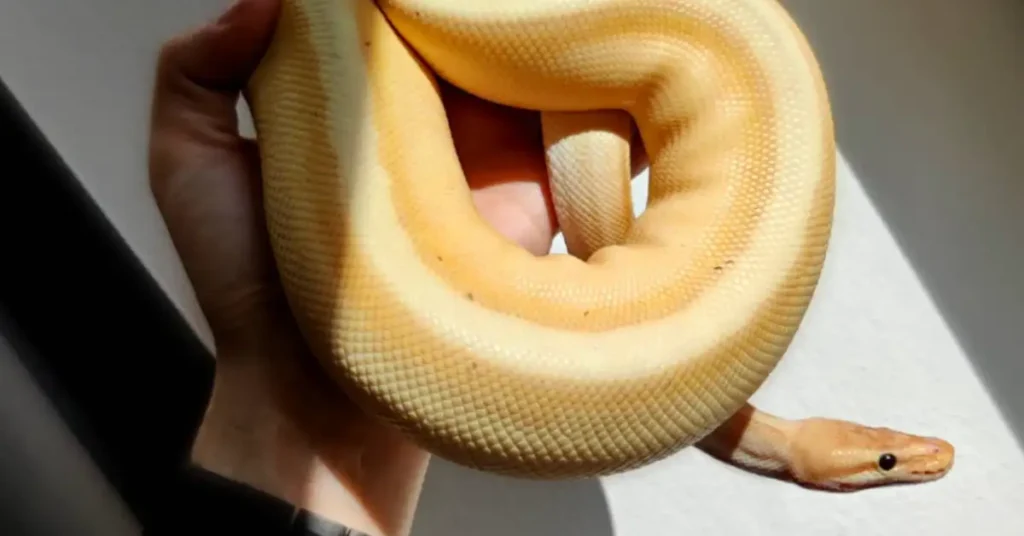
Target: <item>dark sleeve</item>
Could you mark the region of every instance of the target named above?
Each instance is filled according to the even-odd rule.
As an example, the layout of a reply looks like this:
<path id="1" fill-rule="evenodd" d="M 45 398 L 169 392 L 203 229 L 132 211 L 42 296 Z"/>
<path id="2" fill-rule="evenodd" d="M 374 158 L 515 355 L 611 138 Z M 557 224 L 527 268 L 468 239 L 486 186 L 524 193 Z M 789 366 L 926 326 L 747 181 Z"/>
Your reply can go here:
<path id="1" fill-rule="evenodd" d="M 18 359 L 42 386 L 61 417 L 145 527 L 145 536 L 259 535 L 282 536 L 369 536 L 323 518 L 253 488 L 191 466 L 178 473 L 206 409 L 214 376 L 214 360 L 173 304 L 0 77 L 0 155 L 7 167 L 0 175 L 0 342 L 11 342 Z M 99 315 L 97 303 L 109 311 Z M 138 359 L 143 347 L 147 358 Z"/>
<path id="2" fill-rule="evenodd" d="M 147 529 L 146 535 L 220 534 L 292 536 L 369 536 L 305 510 L 245 484 L 234 481 L 197 467 L 192 467 L 183 474 L 171 496 L 175 498 L 160 515 L 164 521 L 155 524 L 159 529 Z"/>

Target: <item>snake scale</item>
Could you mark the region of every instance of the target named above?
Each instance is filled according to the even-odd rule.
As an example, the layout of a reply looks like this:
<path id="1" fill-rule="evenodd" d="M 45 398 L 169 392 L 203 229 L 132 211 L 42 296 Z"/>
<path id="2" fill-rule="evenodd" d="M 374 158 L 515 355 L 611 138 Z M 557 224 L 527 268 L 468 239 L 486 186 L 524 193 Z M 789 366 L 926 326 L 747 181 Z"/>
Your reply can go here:
<path id="1" fill-rule="evenodd" d="M 953 446 L 939 439 L 828 418 L 786 419 L 760 411 L 747 403 L 786 352 L 817 285 L 831 231 L 835 186 L 833 123 L 825 83 L 809 44 L 787 12 L 772 0 L 285 0 L 272 45 L 249 84 L 248 95 L 262 155 L 266 219 L 282 282 L 297 321 L 324 368 L 360 405 L 394 425 L 428 451 L 468 467 L 522 477 L 545 479 L 597 476 L 638 468 L 692 445 L 739 467 L 825 489 L 852 489 L 941 478 L 953 464 Z M 540 112 L 552 194 L 569 255 L 534 256 L 497 233 L 476 211 L 455 149 L 439 91 L 439 77 L 484 100 Z M 630 207 L 630 133 L 634 123 L 649 158 L 650 186 L 646 210 L 634 219 Z"/>

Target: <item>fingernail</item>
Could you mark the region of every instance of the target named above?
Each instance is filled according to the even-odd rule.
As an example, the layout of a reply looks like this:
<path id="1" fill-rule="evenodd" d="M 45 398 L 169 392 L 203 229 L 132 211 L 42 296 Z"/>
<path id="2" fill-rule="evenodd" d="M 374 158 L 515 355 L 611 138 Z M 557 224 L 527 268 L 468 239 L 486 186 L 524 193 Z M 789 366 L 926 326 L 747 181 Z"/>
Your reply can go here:
<path id="1" fill-rule="evenodd" d="M 241 7 L 247 0 L 235 0 L 218 18 L 216 22 L 224 22 L 230 20 L 233 16 L 239 12 Z"/>

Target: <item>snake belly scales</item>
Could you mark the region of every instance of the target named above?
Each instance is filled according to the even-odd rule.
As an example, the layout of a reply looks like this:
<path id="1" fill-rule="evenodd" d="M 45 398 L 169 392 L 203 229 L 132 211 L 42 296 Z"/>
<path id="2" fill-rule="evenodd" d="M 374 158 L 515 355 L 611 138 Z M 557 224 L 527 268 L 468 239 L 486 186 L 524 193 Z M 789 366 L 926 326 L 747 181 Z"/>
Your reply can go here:
<path id="1" fill-rule="evenodd" d="M 327 373 L 363 407 L 394 425 L 429 452 L 471 468 L 528 478 L 549 479 L 597 476 L 635 469 L 692 445 L 738 467 L 824 489 L 856 489 L 889 483 L 938 479 L 952 467 L 953 446 L 940 439 L 829 418 L 784 419 L 747 403 L 782 357 L 802 320 L 817 283 L 827 250 L 834 204 L 835 151 L 831 111 L 823 77 L 805 36 L 775 0 L 284 0 L 273 41 L 246 91 L 261 151 L 266 219 L 281 280 L 296 320 Z M 491 102 L 540 112 L 553 202 L 570 254 L 535 256 L 499 234 L 476 211 L 449 129 L 437 79 Z M 649 198 L 645 211 L 634 219 L 630 207 L 630 133 L 634 123 L 649 159 Z"/>

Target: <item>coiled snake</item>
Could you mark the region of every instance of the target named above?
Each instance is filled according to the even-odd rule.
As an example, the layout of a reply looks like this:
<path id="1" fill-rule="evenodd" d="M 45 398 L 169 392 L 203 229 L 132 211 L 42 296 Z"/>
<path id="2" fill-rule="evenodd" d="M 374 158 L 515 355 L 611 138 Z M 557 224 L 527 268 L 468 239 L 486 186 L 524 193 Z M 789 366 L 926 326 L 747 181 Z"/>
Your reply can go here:
<path id="1" fill-rule="evenodd" d="M 263 160 L 265 211 L 280 275 L 298 323 L 323 366 L 360 405 L 394 424 L 429 451 L 472 468 L 526 477 L 561 478 L 600 475 L 639 467 L 692 445 L 749 470 L 788 476 L 807 486 L 838 489 L 938 478 L 952 466 L 953 448 L 943 440 L 824 418 L 788 420 L 759 411 L 747 402 L 788 348 L 818 281 L 831 230 L 835 163 L 832 118 L 822 74 L 803 34 L 774 0 L 285 0 L 275 38 L 248 91 Z M 552 192 L 570 255 L 533 256 L 498 234 L 476 212 L 452 142 L 435 75 L 491 102 L 541 111 Z M 631 121 L 635 123 L 650 160 L 649 202 L 643 215 L 633 219 L 628 191 Z"/>

